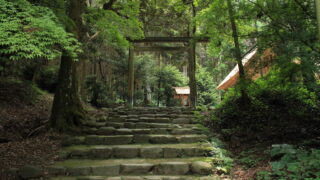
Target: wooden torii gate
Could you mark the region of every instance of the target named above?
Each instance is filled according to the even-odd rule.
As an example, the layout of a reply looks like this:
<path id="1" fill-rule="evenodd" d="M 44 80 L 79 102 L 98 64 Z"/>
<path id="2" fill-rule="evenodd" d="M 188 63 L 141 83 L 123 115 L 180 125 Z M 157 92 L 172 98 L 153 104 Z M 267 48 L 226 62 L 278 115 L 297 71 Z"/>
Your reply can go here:
<path id="1" fill-rule="evenodd" d="M 210 38 L 204 37 L 197 37 L 199 38 L 191 37 L 147 37 L 139 40 L 129 40 L 130 42 L 128 62 L 129 66 L 128 75 L 128 97 L 127 104 L 129 108 L 132 108 L 134 104 L 134 52 L 137 51 L 173 51 L 186 50 L 186 47 L 181 46 L 169 47 L 161 46 L 139 47 L 134 46 L 135 43 L 189 43 L 187 49 L 189 54 L 188 61 L 188 71 L 190 91 L 190 105 L 193 109 L 196 105 L 197 97 L 195 72 L 196 74 L 196 42 L 208 42 Z"/>

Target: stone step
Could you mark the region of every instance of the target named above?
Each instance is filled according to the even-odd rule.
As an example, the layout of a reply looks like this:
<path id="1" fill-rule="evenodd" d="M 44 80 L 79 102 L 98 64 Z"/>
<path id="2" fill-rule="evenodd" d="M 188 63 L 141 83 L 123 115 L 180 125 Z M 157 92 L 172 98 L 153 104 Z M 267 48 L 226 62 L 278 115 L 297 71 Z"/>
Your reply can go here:
<path id="1" fill-rule="evenodd" d="M 107 121 L 105 122 L 131 122 L 136 123 L 140 122 L 155 123 L 165 123 L 182 124 L 192 124 L 196 123 L 192 118 L 182 117 L 173 118 L 155 117 L 143 117 L 133 118 L 115 117 L 109 117 Z M 101 122 L 100 120 L 99 122 Z"/>
<path id="2" fill-rule="evenodd" d="M 73 145 L 84 145 L 82 144 L 91 145 L 114 145 L 135 144 L 160 144 L 181 143 L 195 143 L 206 140 L 208 136 L 202 135 L 141 135 L 138 134 L 134 135 L 116 135 L 108 136 L 90 135 L 82 137 L 74 137 L 68 138 L 62 143 L 64 146 Z"/>
<path id="3" fill-rule="evenodd" d="M 220 177 L 216 176 L 194 176 L 190 175 L 186 176 L 166 176 L 148 175 L 144 175 L 142 176 L 83 176 L 79 177 L 75 176 L 65 176 L 49 177 L 48 180 L 220 180 Z"/>
<path id="4" fill-rule="evenodd" d="M 87 159 L 81 160 L 68 160 L 57 162 L 54 166 L 48 167 L 48 171 L 49 175 L 58 175 L 85 176 L 91 175 L 96 176 L 110 176 L 133 175 L 192 175 L 208 175 L 212 173 L 213 169 L 211 162 L 210 158 L 181 158 L 177 159 L 123 159 L 101 160 L 91 160 Z"/>
<path id="5" fill-rule="evenodd" d="M 83 125 L 86 129 L 91 128 L 111 127 L 118 128 L 126 128 L 135 129 L 154 128 L 196 128 L 197 126 L 197 124 L 182 124 L 164 123 L 157 123 L 139 122 L 88 122 Z"/>
<path id="6" fill-rule="evenodd" d="M 132 129 L 128 128 L 119 128 L 117 129 L 113 127 L 102 127 L 98 129 L 96 128 L 95 128 L 87 130 L 87 134 L 94 135 L 94 134 L 101 135 L 124 135 L 143 134 L 167 134 L 176 135 L 195 134 L 200 134 L 201 132 L 201 130 L 197 128 L 151 128 Z"/>
<path id="7" fill-rule="evenodd" d="M 108 126 L 106 127 L 123 128 L 137 129 L 152 128 L 195 128 L 197 127 L 196 124 L 181 124 L 163 123 L 157 123 L 139 122 L 107 122 L 103 124 L 98 123 L 103 126 L 97 126 L 99 127 Z"/>
<path id="8" fill-rule="evenodd" d="M 111 118 L 124 118 L 122 119 L 130 118 L 137 118 L 141 117 L 146 118 L 194 118 L 194 115 L 192 114 L 132 114 L 108 114 L 108 117 Z M 101 116 L 102 119 L 106 117 L 107 115 L 103 116 Z"/>
<path id="9" fill-rule="evenodd" d="M 132 110 L 130 111 L 126 110 L 122 111 L 124 110 L 119 111 L 115 110 L 113 111 L 109 111 L 108 113 L 113 115 L 114 114 L 120 114 L 124 115 L 128 114 L 132 115 L 149 114 L 186 114 L 190 115 L 188 114 L 193 114 L 193 111 L 189 110 L 182 111 L 180 110 L 161 110 L 157 109 L 159 110 Z"/>
<path id="10" fill-rule="evenodd" d="M 109 146 L 111 145 L 106 146 L 100 145 L 102 146 L 72 146 L 64 148 L 61 153 L 64 157 L 59 157 L 59 159 L 101 159 L 124 158 L 122 159 L 129 158 L 151 158 L 149 159 L 158 158 L 168 158 L 191 157 L 203 157 L 210 156 L 212 151 L 210 144 L 206 143 L 196 143 L 194 144 L 179 144 L 179 147 L 175 144 L 153 145 L 125 145 Z"/>

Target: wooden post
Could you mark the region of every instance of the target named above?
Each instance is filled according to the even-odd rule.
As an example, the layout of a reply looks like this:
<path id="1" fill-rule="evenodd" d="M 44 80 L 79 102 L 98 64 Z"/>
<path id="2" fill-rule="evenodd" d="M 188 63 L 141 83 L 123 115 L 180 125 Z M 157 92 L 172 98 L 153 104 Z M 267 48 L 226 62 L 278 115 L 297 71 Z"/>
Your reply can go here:
<path id="1" fill-rule="evenodd" d="M 129 49 L 128 66 L 128 97 L 127 104 L 129 108 L 131 108 L 133 107 L 134 93 L 134 51 L 133 46 L 130 45 Z"/>
<path id="2" fill-rule="evenodd" d="M 318 25 L 318 35 L 319 37 L 318 38 L 320 39 L 320 0 L 315 0 L 316 9 L 316 13 Z"/>
<path id="3" fill-rule="evenodd" d="M 189 78 L 190 96 L 190 104 L 191 108 L 195 108 L 196 106 L 197 93 L 196 86 L 196 79 L 195 75 L 196 71 L 196 58 L 195 54 L 196 48 L 196 42 L 192 40 L 191 42 L 190 40 L 189 51 L 189 56 L 188 60 L 189 68 Z"/>

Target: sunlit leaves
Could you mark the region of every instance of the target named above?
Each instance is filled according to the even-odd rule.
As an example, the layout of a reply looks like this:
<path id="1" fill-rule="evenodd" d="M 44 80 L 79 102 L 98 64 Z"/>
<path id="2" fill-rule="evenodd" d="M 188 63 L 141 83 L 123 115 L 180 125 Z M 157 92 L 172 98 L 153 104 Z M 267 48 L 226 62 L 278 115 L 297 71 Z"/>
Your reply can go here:
<path id="1" fill-rule="evenodd" d="M 60 55 L 61 51 L 64 51 L 71 56 L 76 58 L 77 54 L 79 51 L 79 44 L 75 38 L 70 34 L 66 33 L 63 27 L 58 22 L 57 18 L 50 9 L 39 6 L 34 6 L 25 0 L 17 0 L 13 1 L 5 0 L 0 0 L 0 54 L 7 56 L 12 60 L 27 59 L 33 59 L 41 57 L 48 59 L 53 59 Z"/>
<path id="2" fill-rule="evenodd" d="M 98 8 L 89 8 L 85 16 L 87 23 L 92 27 L 91 31 L 94 33 L 99 31 L 99 36 L 105 39 L 107 44 L 110 44 L 116 46 L 128 46 L 127 38 L 134 39 L 138 39 L 143 37 L 142 24 L 138 19 L 139 13 L 139 1 L 133 1 L 125 0 L 123 1 L 118 1 L 118 3 L 115 3 L 112 10 L 106 10 Z"/>
<path id="3" fill-rule="evenodd" d="M 209 52 L 212 56 L 216 56 L 223 48 L 227 53 L 232 46 L 233 48 L 233 43 L 232 34 L 227 7 L 226 0 L 216 0 L 211 3 L 208 7 L 199 12 L 196 18 L 197 23 L 199 26 L 199 33 L 209 35 L 211 38 Z M 251 34 L 255 31 L 255 25 L 253 19 L 254 14 L 256 13 L 248 12 L 252 9 L 252 5 L 248 4 L 248 1 L 237 1 L 233 4 L 237 26 L 238 32 L 239 30 L 239 35 L 240 41 L 244 42 L 245 40 L 249 39 Z M 243 48 L 246 49 L 246 47 Z"/>

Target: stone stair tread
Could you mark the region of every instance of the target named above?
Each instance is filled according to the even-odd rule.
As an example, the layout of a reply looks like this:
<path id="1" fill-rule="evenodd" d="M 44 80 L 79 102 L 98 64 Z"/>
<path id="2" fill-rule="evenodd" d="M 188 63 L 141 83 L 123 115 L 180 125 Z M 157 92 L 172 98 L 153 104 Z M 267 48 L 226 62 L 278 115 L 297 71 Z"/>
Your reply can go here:
<path id="1" fill-rule="evenodd" d="M 134 129 L 149 128 L 192 128 L 197 127 L 197 124 L 180 124 L 164 123 L 160 123 L 142 122 L 135 123 L 133 122 L 107 122 L 99 125 L 102 125 L 100 126 L 95 126 L 98 127 L 107 127 L 124 128 Z"/>
<path id="2" fill-rule="evenodd" d="M 123 147 L 127 147 L 146 148 L 151 148 L 153 147 L 158 148 L 181 148 L 196 147 L 194 148 L 201 147 L 206 148 L 212 146 L 208 143 L 202 142 L 204 143 L 193 143 L 179 144 L 179 146 L 177 147 L 177 144 L 135 144 L 117 145 L 75 145 L 66 147 L 61 150 L 67 151 L 76 150 L 84 150 L 96 148 L 110 148 Z"/>
<path id="3" fill-rule="evenodd" d="M 200 131 L 201 130 L 195 127 L 193 128 L 133 128 L 135 129 L 129 128 L 123 128 L 105 127 L 100 127 L 102 128 L 92 130 L 86 134 L 92 134 L 107 135 L 111 135 L 115 134 L 120 135 L 141 134 L 177 134 L 175 135 L 181 134 L 179 135 L 188 134 L 199 134 Z"/>
<path id="4" fill-rule="evenodd" d="M 68 160 L 56 163 L 55 166 L 47 167 L 49 175 L 63 175 L 86 176 L 90 175 L 109 176 L 136 175 L 187 175 L 191 174 L 198 175 L 211 175 L 213 168 L 211 163 L 208 163 L 211 158 L 195 157 L 193 158 L 165 159 L 121 159 L 99 160 L 90 160 L 86 159 L 78 160 Z"/>
<path id="5" fill-rule="evenodd" d="M 72 146 L 64 148 L 61 152 L 62 156 L 58 158 L 63 159 L 105 159 L 124 158 L 128 159 L 143 158 L 157 159 L 162 158 L 168 158 L 191 157 L 203 157 L 210 156 L 212 149 L 209 143 L 195 143 L 193 144 L 179 144 L 179 147 L 175 144 L 168 144 L 170 145 L 162 144 L 158 145 L 160 146 L 152 145 L 137 145 L 133 144 L 129 145 L 116 145 L 108 146 L 104 145 L 96 146 Z"/>
<path id="6" fill-rule="evenodd" d="M 80 145 L 84 144 L 89 145 L 112 145 L 133 144 L 161 144 L 184 143 L 194 143 L 203 141 L 209 138 L 205 135 L 194 134 L 188 135 L 171 135 L 165 134 L 167 135 L 155 134 L 141 135 L 135 134 L 137 135 L 111 135 L 107 136 L 103 135 L 96 135 L 78 136 L 70 138 L 64 140 L 63 145 L 65 146 L 76 145 Z"/>
<path id="7" fill-rule="evenodd" d="M 51 177 L 47 179 L 49 180 L 219 180 L 221 179 L 217 176 L 197 176 L 193 175 L 185 176 L 168 176 L 150 175 L 146 175 L 142 176 L 84 176 L 80 177 L 72 176 L 63 176 Z"/>
<path id="8" fill-rule="evenodd" d="M 54 164 L 54 166 L 67 167 L 65 168 L 84 167 L 89 167 L 104 166 L 110 165 L 131 164 L 143 164 L 147 163 L 150 164 L 171 163 L 182 163 L 180 162 L 190 163 L 198 161 L 202 161 L 207 162 L 205 161 L 210 161 L 210 157 L 195 157 L 187 158 L 189 157 L 185 158 L 174 158 L 166 159 L 168 158 L 154 159 L 112 159 L 102 160 L 82 159 L 70 159 L 62 161 L 59 161 Z"/>
<path id="9" fill-rule="evenodd" d="M 191 134 L 179 135 L 163 134 L 146 134 L 142 136 L 158 137 L 165 137 L 163 136 L 170 137 L 202 137 L 204 138 L 208 136 L 201 134 Z M 74 137 L 80 139 L 85 139 L 87 137 L 99 137 L 103 138 L 114 137 L 132 137 L 135 135 L 86 135 L 84 136 L 80 136 Z"/>

